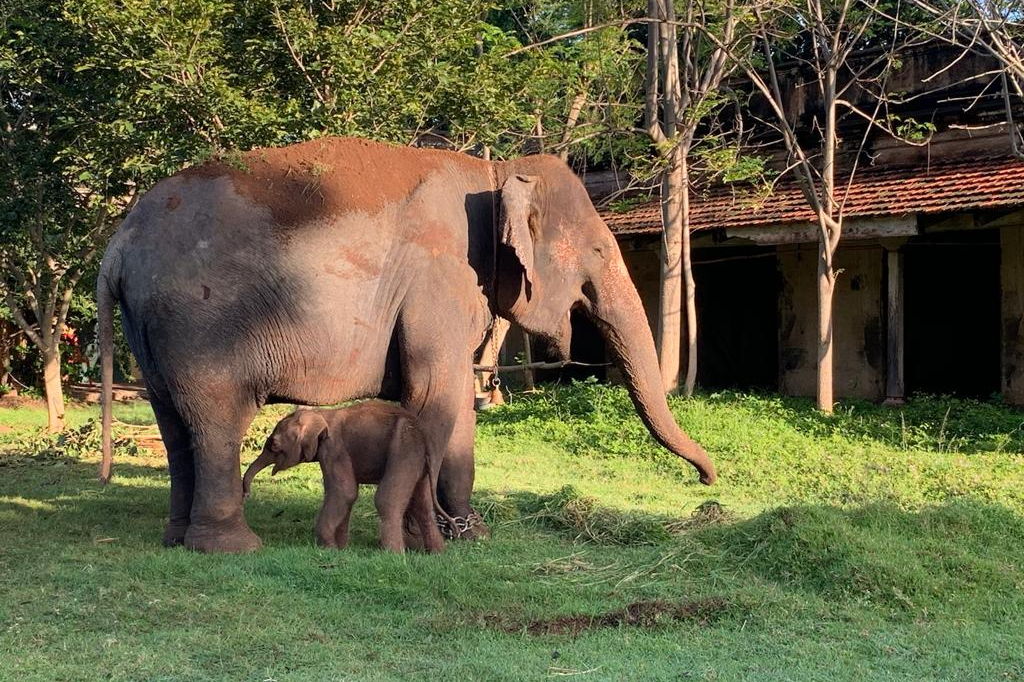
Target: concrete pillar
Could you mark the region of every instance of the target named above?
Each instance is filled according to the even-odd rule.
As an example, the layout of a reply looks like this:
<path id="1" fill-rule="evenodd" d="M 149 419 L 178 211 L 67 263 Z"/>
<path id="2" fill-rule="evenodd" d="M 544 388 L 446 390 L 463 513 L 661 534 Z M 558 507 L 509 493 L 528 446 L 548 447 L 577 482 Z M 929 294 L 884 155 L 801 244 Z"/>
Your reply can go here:
<path id="1" fill-rule="evenodd" d="M 834 296 L 834 389 L 836 397 L 853 397 L 876 401 L 884 399 L 885 347 L 883 315 L 885 304 L 883 249 L 876 245 L 841 245 L 834 265 L 841 270 Z M 780 392 L 789 395 L 814 396 L 816 387 L 817 309 L 816 268 L 817 244 L 804 244 L 797 247 L 779 247 L 778 260 L 783 283 L 780 299 L 779 334 L 780 370 Z"/>
<path id="2" fill-rule="evenodd" d="M 882 244 L 886 249 L 887 274 L 886 301 L 886 365 L 885 390 L 886 396 L 884 405 L 902 405 L 905 400 L 904 359 L 904 279 L 903 256 L 899 243 L 893 244 L 887 241 Z"/>

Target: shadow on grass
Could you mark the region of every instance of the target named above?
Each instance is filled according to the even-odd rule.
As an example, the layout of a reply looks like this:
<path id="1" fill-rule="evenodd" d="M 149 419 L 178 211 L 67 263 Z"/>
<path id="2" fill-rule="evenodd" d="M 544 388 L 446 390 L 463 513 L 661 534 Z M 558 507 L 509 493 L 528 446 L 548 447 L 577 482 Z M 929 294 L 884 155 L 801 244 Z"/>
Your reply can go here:
<path id="1" fill-rule="evenodd" d="M 688 517 L 670 517 L 609 509 L 567 487 L 552 494 L 478 492 L 474 502 L 491 525 L 498 542 L 529 543 L 543 540 L 593 547 L 655 547 L 655 554 L 687 556 L 686 571 L 692 575 L 728 575 L 742 582 L 752 580 L 813 593 L 832 601 L 865 601 L 899 611 L 958 609 L 983 613 L 1023 607 L 1019 586 L 1024 580 L 1024 517 L 1002 506 L 965 499 L 910 511 L 882 502 L 847 508 L 824 505 L 801 505 L 776 508 L 749 519 L 738 520 L 715 504 L 705 504 Z M 166 516 L 167 490 L 165 471 L 121 462 L 113 482 L 104 488 L 95 481 L 93 464 L 67 461 L 12 468 L 4 474 L 0 488 L 0 518 L 7 530 L 1 534 L 22 559 L 76 542 L 116 542 L 120 548 L 156 550 Z M 248 521 L 270 548 L 309 546 L 313 541 L 312 527 L 321 494 L 309 482 L 296 480 L 287 485 L 270 486 L 247 504 Z M 376 541 L 376 521 L 370 495 L 364 495 L 353 519 L 353 546 L 372 547 Z"/>

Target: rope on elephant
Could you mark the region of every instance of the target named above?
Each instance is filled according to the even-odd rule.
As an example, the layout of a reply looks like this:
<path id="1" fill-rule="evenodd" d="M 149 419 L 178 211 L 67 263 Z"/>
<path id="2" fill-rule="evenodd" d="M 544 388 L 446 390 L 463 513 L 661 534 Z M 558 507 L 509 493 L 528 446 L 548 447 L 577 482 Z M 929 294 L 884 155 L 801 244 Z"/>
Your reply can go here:
<path id="1" fill-rule="evenodd" d="M 613 363 L 608 362 L 602 363 L 590 363 L 575 361 L 561 361 L 559 362 L 537 362 L 525 364 L 507 365 L 484 365 L 474 364 L 474 371 L 492 372 L 521 371 L 526 371 L 534 369 L 559 369 L 570 366 L 587 367 L 605 367 L 612 366 Z"/>

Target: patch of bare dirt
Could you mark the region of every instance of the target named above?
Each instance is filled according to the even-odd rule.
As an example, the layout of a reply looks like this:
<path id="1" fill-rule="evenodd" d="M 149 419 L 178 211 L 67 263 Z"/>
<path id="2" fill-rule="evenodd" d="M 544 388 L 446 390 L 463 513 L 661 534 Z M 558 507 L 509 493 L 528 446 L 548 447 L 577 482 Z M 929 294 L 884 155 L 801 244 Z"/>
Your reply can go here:
<path id="1" fill-rule="evenodd" d="M 490 614 L 483 619 L 486 626 L 509 633 L 525 632 L 531 635 L 577 635 L 588 630 L 626 626 L 650 629 L 670 622 L 693 621 L 706 626 L 727 609 L 728 603 L 718 596 L 694 601 L 674 602 L 659 600 L 633 602 L 623 608 L 600 614 L 586 614 L 566 615 L 548 619 L 526 620 L 512 618 L 506 615 Z"/>
<path id="2" fill-rule="evenodd" d="M 36 408 L 45 408 L 45 401 L 37 398 L 13 394 L 5 394 L 0 397 L 0 408 L 25 408 L 29 407 Z"/>

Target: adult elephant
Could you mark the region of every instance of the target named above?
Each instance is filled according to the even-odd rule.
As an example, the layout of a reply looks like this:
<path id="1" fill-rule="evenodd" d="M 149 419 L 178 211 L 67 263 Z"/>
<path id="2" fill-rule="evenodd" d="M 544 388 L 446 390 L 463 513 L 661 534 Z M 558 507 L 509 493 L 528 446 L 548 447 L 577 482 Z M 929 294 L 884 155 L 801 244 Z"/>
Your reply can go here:
<path id="1" fill-rule="evenodd" d="M 656 440 L 697 467 L 702 482 L 711 484 L 717 475 L 708 457 L 674 422 L 662 390 L 655 349 L 642 306 L 615 241 L 570 168 L 553 156 L 534 156 L 494 163 L 451 152 L 397 147 L 355 139 L 321 139 L 283 148 L 255 150 L 229 162 L 212 161 L 162 180 L 137 203 L 107 247 L 97 284 L 104 393 L 102 480 L 109 478 L 112 318 L 116 302 L 120 304 L 125 335 L 143 373 L 169 459 L 172 504 L 163 542 L 211 552 L 249 552 L 262 544 L 243 519 L 239 453 L 242 437 L 260 406 L 272 402 L 327 404 L 369 396 L 396 399 L 419 415 L 432 446 L 445 454 L 438 486 L 439 502 L 455 517 L 468 517 L 474 477 L 473 355 L 496 313 L 549 340 L 564 355 L 568 351 L 570 309 L 582 309 L 596 322 L 618 362 L 638 412 Z"/>

